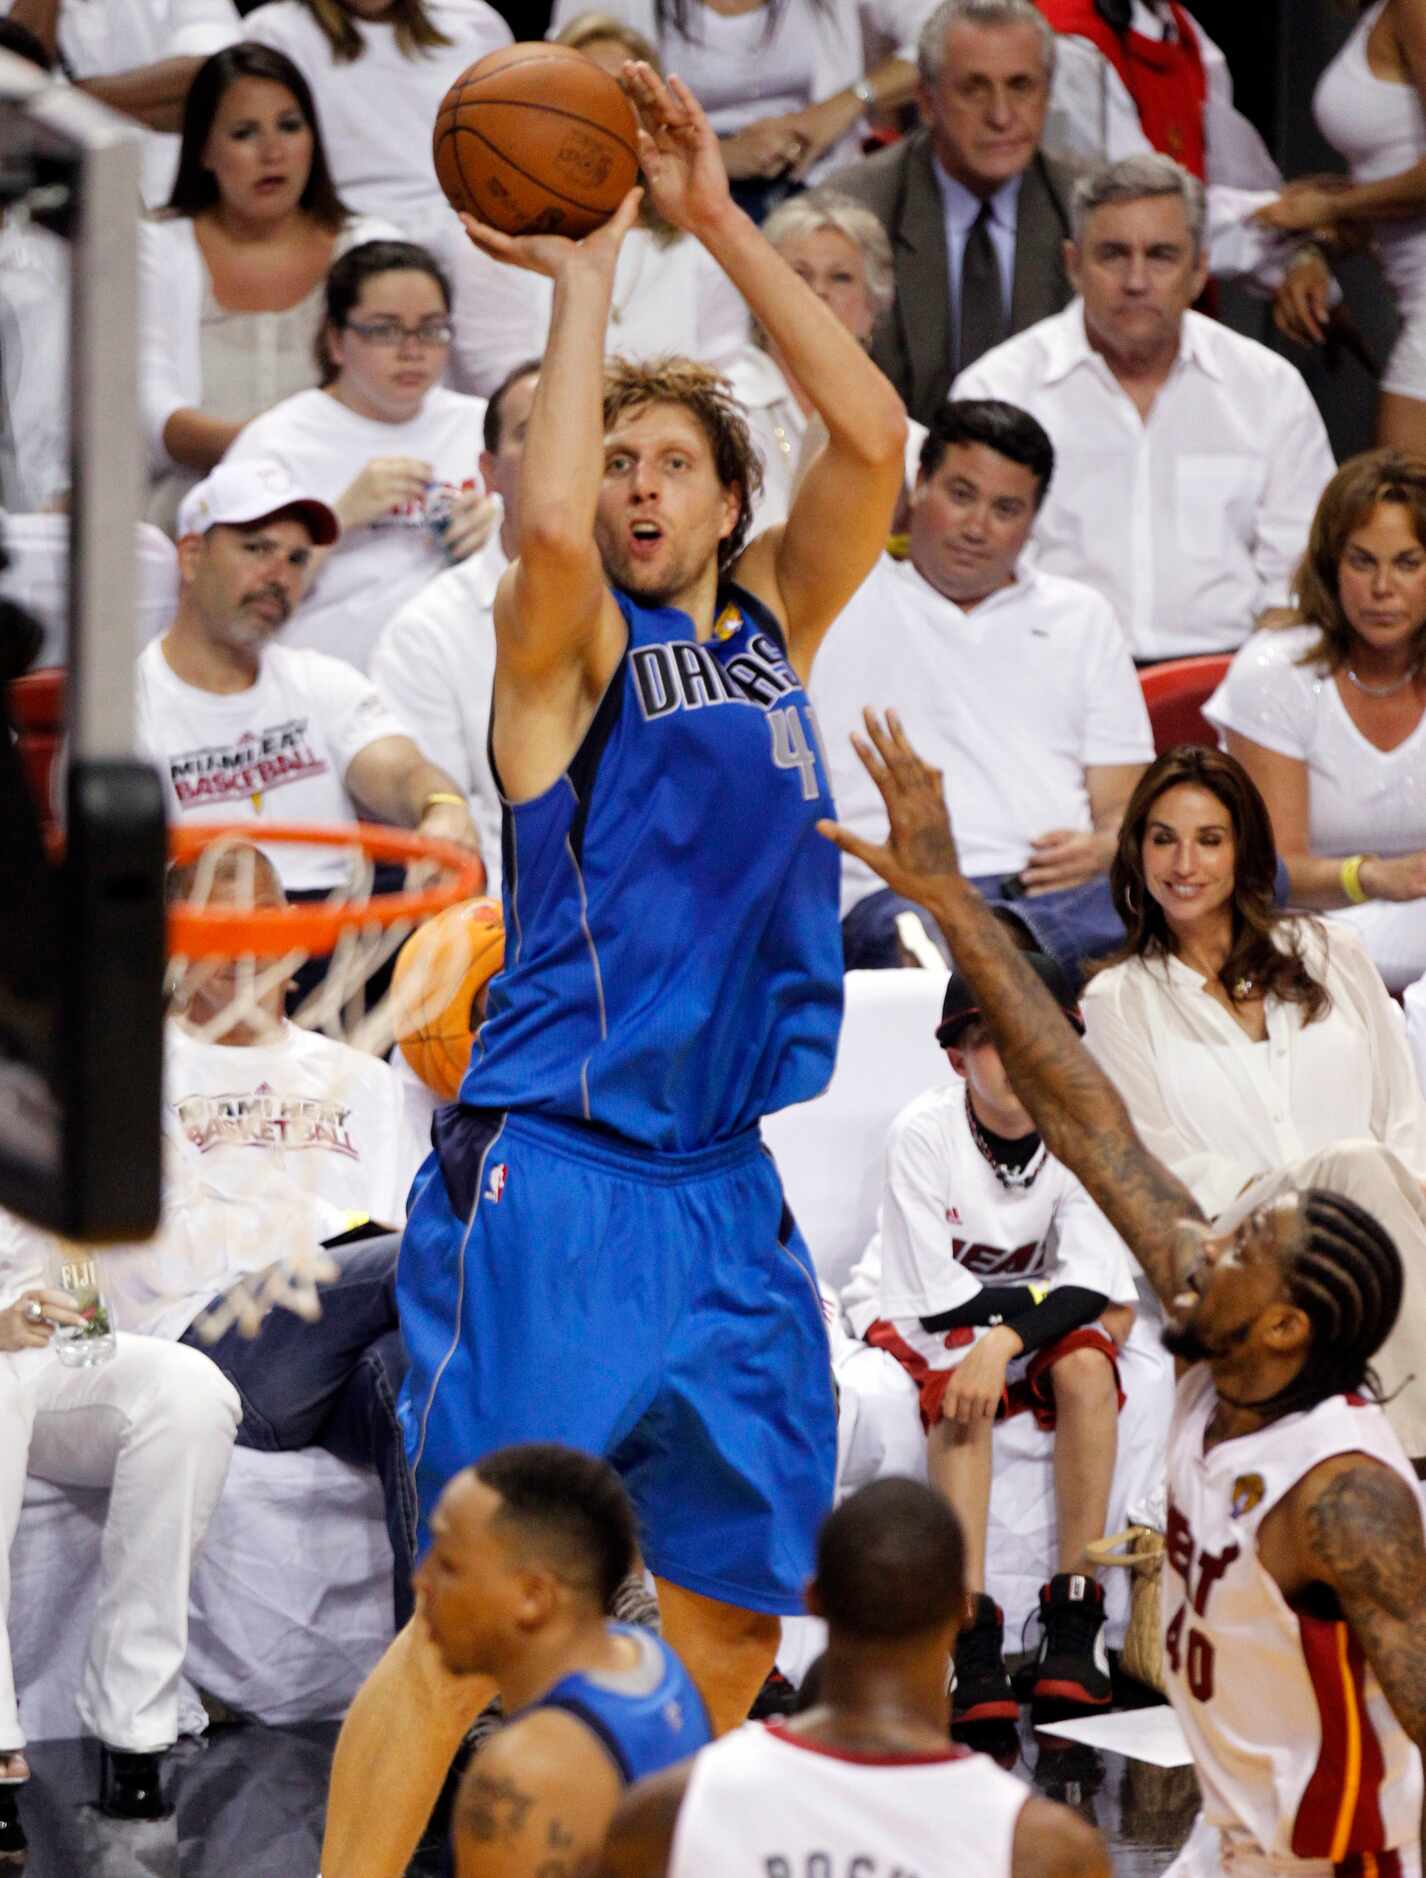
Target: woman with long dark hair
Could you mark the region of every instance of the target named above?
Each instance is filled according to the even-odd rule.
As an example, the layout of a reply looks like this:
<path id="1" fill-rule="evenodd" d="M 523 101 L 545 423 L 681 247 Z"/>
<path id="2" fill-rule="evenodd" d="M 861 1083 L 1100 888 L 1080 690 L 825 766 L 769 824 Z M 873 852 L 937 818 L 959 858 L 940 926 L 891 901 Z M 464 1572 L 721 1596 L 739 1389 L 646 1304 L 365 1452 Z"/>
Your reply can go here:
<path id="1" fill-rule="evenodd" d="M 1407 1289 L 1397 1323 L 1380 1354 L 1379 1374 L 1389 1396 L 1388 1416 L 1410 1455 L 1426 1454 L 1426 1108 L 1398 1014 L 1355 932 L 1273 906 L 1276 858 L 1267 808 L 1248 774 L 1231 756 L 1211 748 L 1183 745 L 1162 755 L 1144 774 L 1126 810 L 1110 875 L 1112 897 L 1126 928 L 1126 942 L 1089 982 L 1082 1001 L 1087 1044 L 1120 1091 L 1141 1141 L 1182 1180 L 1219 1232 L 1288 1194 L 1323 1186 L 1360 1201 L 1389 1232 L 1402 1257 Z"/>
<path id="2" fill-rule="evenodd" d="M 316 99 L 334 179 L 344 199 L 360 212 L 387 218 L 409 239 L 430 242 L 437 228 L 453 221 L 436 179 L 431 152 L 432 127 L 443 96 L 457 77 L 480 58 L 511 43 L 510 27 L 486 0 L 270 0 L 249 13 L 243 25 L 247 37 L 284 53 L 300 68 Z"/>
<path id="3" fill-rule="evenodd" d="M 1426 541 L 1426 459 L 1384 447 L 1344 463 L 1322 494 L 1294 586 L 1294 608 L 1270 620 L 1242 648 L 1204 712 L 1260 789 L 1267 805 L 1295 905 L 1326 909 L 1355 928 L 1392 991 L 1399 991 L 1426 971 Z"/>
<path id="4" fill-rule="evenodd" d="M 1231 1202 L 1254 1180 L 1343 1139 L 1367 1137 L 1396 1150 L 1418 1178 L 1426 1173 L 1426 1111 L 1397 1014 L 1357 935 L 1274 907 L 1276 852 L 1266 805 L 1244 768 L 1230 756 L 1209 747 L 1181 746 L 1162 755 L 1144 774 L 1127 807 L 1110 873 L 1111 894 L 1126 929 L 1125 943 L 1090 980 L 1084 1002 L 1088 1043 L 1120 1088 L 1145 1143 L 1180 1175 L 1210 1216 Z"/>
<path id="5" fill-rule="evenodd" d="M 178 171 L 166 210 L 142 230 L 142 407 L 155 486 L 149 516 L 172 531 L 181 497 L 223 457 L 246 421 L 317 380 L 311 352 L 322 315 L 324 281 L 333 261 L 349 247 L 394 231 L 387 224 L 350 215 L 331 179 L 310 89 L 292 61 L 264 46 L 242 43 L 214 54 L 200 67 L 187 96 Z"/>
<path id="6" fill-rule="evenodd" d="M 815 180 L 859 155 L 855 133 L 867 111 L 909 101 L 915 86 L 914 42 L 922 20 L 932 10 L 930 0 L 872 0 L 863 8 L 854 0 L 611 0 L 605 10 L 656 46 L 664 69 L 678 74 L 695 94 L 717 132 L 735 197 L 758 219 L 810 177 Z M 868 67 L 863 43 L 863 14 L 878 37 L 896 49 Z M 556 34 L 578 15 L 589 0 L 556 0 L 551 31 Z"/>

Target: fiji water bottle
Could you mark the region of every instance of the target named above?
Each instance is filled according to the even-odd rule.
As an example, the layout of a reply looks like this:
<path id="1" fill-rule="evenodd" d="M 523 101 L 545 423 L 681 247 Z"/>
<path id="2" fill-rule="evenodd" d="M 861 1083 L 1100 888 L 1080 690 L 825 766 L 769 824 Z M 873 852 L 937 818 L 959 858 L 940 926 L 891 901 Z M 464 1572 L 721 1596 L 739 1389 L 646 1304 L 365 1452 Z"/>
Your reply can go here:
<path id="1" fill-rule="evenodd" d="M 98 1257 L 92 1248 L 57 1239 L 47 1261 L 47 1285 L 67 1293 L 76 1310 L 86 1319 L 82 1326 L 60 1325 L 54 1329 L 52 1345 L 62 1363 L 72 1367 L 91 1367 L 107 1361 L 115 1354 L 116 1342 L 112 1311 L 103 1290 Z"/>

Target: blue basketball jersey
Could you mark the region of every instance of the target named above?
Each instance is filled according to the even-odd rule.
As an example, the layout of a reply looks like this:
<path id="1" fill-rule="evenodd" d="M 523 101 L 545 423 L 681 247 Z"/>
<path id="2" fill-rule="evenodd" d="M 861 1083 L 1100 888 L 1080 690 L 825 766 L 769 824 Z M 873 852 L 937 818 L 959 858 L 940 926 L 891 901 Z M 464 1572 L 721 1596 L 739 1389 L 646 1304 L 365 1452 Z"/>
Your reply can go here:
<path id="1" fill-rule="evenodd" d="M 813 826 L 834 812 L 811 710 L 773 615 L 751 595 L 731 585 L 720 592 L 715 633 L 700 645 L 689 616 L 673 608 L 647 609 L 615 590 L 630 636 L 623 656 L 569 770 L 538 798 L 505 809 L 503 842 L 506 955 L 460 1095 L 462 1104 L 496 1110 L 523 1109 L 600 1125 L 640 1144 L 676 1152 L 694 1151 L 756 1125 L 762 1115 L 817 1094 L 831 1073 L 841 1016 L 842 956 L 838 912 L 839 853 Z"/>
<path id="2" fill-rule="evenodd" d="M 599 1737 L 629 1784 L 687 1757 L 711 1741 L 711 1732 L 702 1699 L 678 1656 L 652 1632 L 611 1622 L 606 1626 L 610 1634 L 628 1637 L 638 1645 L 642 1661 L 631 1670 L 615 1673 L 577 1673 L 561 1680 L 521 1714 L 548 1708 L 564 1709 L 578 1718 Z"/>

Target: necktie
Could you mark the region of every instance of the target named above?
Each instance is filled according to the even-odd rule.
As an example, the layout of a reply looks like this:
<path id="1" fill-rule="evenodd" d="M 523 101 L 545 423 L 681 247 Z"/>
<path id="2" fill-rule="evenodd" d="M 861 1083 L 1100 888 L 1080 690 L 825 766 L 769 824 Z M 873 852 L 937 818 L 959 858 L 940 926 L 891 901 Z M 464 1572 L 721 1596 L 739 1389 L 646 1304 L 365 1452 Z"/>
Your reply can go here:
<path id="1" fill-rule="evenodd" d="M 1005 336 L 1005 318 L 999 265 L 990 233 L 991 210 L 988 202 L 983 204 L 967 238 L 962 259 L 959 306 L 959 349 L 957 367 L 962 372 Z"/>

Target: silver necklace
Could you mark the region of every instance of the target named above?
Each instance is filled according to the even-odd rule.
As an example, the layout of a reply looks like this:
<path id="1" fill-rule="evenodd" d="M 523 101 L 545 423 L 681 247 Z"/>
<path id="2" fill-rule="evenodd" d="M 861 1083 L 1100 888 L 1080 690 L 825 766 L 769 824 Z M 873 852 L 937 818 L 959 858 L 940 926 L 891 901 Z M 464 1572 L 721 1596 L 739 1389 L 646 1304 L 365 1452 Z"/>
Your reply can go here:
<path id="1" fill-rule="evenodd" d="M 1348 679 L 1364 694 L 1374 698 L 1385 698 L 1395 695 L 1412 683 L 1416 675 L 1415 671 L 1411 670 L 1401 677 L 1385 685 L 1372 685 L 1361 680 L 1353 668 L 1348 667 L 1347 672 Z"/>

